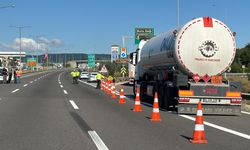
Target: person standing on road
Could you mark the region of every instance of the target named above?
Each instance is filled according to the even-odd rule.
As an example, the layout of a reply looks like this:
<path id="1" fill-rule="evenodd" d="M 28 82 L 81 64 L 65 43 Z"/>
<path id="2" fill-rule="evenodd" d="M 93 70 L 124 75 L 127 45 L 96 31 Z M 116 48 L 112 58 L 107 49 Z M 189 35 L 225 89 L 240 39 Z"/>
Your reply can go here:
<path id="1" fill-rule="evenodd" d="M 3 68 L 3 83 L 6 84 L 7 82 L 7 76 L 8 72 L 7 74 L 7 69 L 5 68 Z"/>
<path id="2" fill-rule="evenodd" d="M 97 75 L 96 74 L 97 84 L 96 89 L 100 89 L 101 83 L 101 81 L 104 77 L 99 71 Z"/>
<path id="3" fill-rule="evenodd" d="M 20 79 L 22 75 L 22 72 L 19 68 L 16 72 L 16 83 L 21 83 Z"/>
<path id="4" fill-rule="evenodd" d="M 110 82 L 114 82 L 113 81 L 114 78 L 110 75 L 109 74 L 108 79 Z"/>
<path id="5" fill-rule="evenodd" d="M 10 83 L 12 78 L 12 69 L 9 69 L 9 71 L 8 75 L 9 75 L 7 83 Z"/>
<path id="6" fill-rule="evenodd" d="M 15 85 L 17 82 L 17 78 L 16 73 L 17 69 L 14 69 L 14 81 Z"/>

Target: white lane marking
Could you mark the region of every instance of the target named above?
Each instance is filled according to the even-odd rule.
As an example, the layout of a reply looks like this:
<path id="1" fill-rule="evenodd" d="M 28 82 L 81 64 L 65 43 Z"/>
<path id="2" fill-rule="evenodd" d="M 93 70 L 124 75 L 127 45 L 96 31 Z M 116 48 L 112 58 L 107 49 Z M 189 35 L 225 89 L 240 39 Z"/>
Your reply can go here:
<path id="1" fill-rule="evenodd" d="M 84 83 L 93 87 L 97 87 L 94 85 L 90 84 L 90 83 L 79 80 L 77 81 Z"/>
<path id="2" fill-rule="evenodd" d="M 61 84 L 60 77 L 61 79 L 61 75 L 65 72 L 61 72 L 58 76 L 58 80 L 59 84 Z"/>
<path id="3" fill-rule="evenodd" d="M 33 80 L 36 82 L 37 80 L 38 79 Z"/>
<path id="4" fill-rule="evenodd" d="M 95 131 L 88 131 L 88 133 L 94 142 L 98 149 L 99 150 L 110 150 L 108 148 L 99 136 Z"/>
<path id="5" fill-rule="evenodd" d="M 69 100 L 69 101 L 73 107 L 75 109 L 79 109 L 79 108 L 73 100 Z"/>
<path id="6" fill-rule="evenodd" d="M 65 90 L 63 90 L 65 94 L 67 94 L 69 93 Z"/>
<path id="7" fill-rule="evenodd" d="M 58 83 L 61 84 L 61 82 Z"/>
<path id="8" fill-rule="evenodd" d="M 250 135 L 245 134 L 240 132 L 229 129 L 218 125 L 214 124 L 204 121 L 204 124 L 213 128 L 215 128 L 219 130 L 233 134 L 247 139 L 250 139 Z M 178 115 L 180 116 L 187 119 L 194 121 L 195 121 L 195 118 L 185 115 Z"/>
<path id="9" fill-rule="evenodd" d="M 63 85 L 60 85 L 61 88 L 63 88 Z"/>
<path id="10" fill-rule="evenodd" d="M 20 90 L 18 89 L 13 90 L 11 93 L 14 93 Z"/>
<path id="11" fill-rule="evenodd" d="M 29 86 L 27 85 L 29 84 L 25 84 L 25 85 L 22 86 L 24 87 Z"/>
<path id="12" fill-rule="evenodd" d="M 33 83 L 33 81 L 30 81 L 30 83 Z"/>
<path id="13" fill-rule="evenodd" d="M 246 114 L 250 115 L 250 112 L 242 111 L 240 112 Z"/>

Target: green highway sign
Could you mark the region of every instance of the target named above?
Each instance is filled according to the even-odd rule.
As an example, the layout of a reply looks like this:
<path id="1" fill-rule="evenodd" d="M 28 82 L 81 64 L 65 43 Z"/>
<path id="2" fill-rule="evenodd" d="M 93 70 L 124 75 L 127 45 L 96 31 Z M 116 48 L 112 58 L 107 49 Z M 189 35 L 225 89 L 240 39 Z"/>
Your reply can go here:
<path id="1" fill-rule="evenodd" d="M 154 28 L 135 28 L 135 44 L 138 45 L 141 40 L 144 39 L 149 39 L 153 37 L 154 37 Z"/>
<path id="2" fill-rule="evenodd" d="M 90 68 L 95 67 L 95 54 L 88 54 L 88 67 Z"/>

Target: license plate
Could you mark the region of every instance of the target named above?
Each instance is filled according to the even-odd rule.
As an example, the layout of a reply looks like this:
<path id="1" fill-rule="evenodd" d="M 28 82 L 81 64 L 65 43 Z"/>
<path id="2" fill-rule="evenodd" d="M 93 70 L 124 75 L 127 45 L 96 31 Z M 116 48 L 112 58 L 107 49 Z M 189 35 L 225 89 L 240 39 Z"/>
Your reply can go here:
<path id="1" fill-rule="evenodd" d="M 206 103 L 213 104 L 220 103 L 222 101 L 219 99 L 201 99 L 202 103 Z"/>

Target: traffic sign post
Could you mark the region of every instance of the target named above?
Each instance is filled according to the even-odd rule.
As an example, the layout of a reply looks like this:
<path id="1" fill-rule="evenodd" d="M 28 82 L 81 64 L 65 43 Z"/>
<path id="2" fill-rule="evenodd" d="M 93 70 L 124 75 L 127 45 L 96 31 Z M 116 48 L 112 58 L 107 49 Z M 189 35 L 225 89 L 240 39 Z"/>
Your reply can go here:
<path id="1" fill-rule="evenodd" d="M 135 44 L 138 45 L 141 40 L 144 39 L 149 39 L 153 37 L 154 35 L 154 28 L 135 28 Z"/>
<path id="2" fill-rule="evenodd" d="M 123 76 L 124 78 L 124 74 L 125 75 L 127 71 L 125 67 L 123 66 L 121 69 L 121 73 Z"/>
<path id="3" fill-rule="evenodd" d="M 125 59 L 123 58 L 127 58 L 127 49 L 124 47 L 121 48 L 120 58 Z"/>
<path id="4" fill-rule="evenodd" d="M 105 65 L 103 65 L 100 71 L 102 73 L 108 73 L 108 71 Z"/>
<path id="5" fill-rule="evenodd" d="M 88 67 L 90 68 L 95 67 L 95 54 L 88 54 Z"/>

